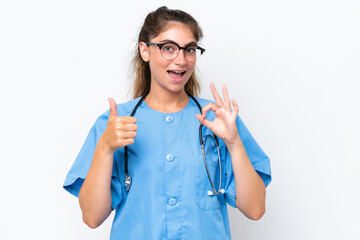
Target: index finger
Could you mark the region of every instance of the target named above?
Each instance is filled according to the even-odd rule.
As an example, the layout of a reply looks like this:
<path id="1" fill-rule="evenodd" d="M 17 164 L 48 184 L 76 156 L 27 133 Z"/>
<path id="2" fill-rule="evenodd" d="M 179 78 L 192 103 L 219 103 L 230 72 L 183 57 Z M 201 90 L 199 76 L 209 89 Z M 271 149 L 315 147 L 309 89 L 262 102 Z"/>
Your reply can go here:
<path id="1" fill-rule="evenodd" d="M 202 117 L 206 118 L 205 117 L 206 115 L 209 110 L 213 111 L 215 113 L 216 111 L 219 107 L 214 104 L 211 102 L 210 102 L 202 108 Z"/>

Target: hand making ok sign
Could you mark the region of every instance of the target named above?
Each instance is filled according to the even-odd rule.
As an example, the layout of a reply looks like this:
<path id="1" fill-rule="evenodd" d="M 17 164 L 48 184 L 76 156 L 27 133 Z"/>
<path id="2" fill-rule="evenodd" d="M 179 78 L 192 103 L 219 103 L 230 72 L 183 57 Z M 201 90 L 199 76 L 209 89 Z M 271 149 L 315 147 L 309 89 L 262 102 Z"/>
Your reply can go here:
<path id="1" fill-rule="evenodd" d="M 202 114 L 195 114 L 200 123 L 211 130 L 214 134 L 223 140 L 227 144 L 233 144 L 240 140 L 240 138 L 236 124 L 236 120 L 239 110 L 238 105 L 233 98 L 230 105 L 230 99 L 228 94 L 226 85 L 223 85 L 223 100 L 219 95 L 213 83 L 211 83 L 210 86 L 215 103 L 209 103 L 202 108 Z M 210 109 L 215 113 L 216 117 L 213 121 L 211 121 L 205 118 L 207 113 Z M 233 111 L 231 108 L 231 103 L 233 107 Z"/>

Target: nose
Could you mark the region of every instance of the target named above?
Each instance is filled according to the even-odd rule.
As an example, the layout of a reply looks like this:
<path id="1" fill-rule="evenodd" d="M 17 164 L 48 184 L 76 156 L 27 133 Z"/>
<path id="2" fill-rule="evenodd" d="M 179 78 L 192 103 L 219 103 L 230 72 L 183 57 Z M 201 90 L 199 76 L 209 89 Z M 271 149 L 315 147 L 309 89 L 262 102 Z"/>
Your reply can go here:
<path id="1" fill-rule="evenodd" d="M 187 59 L 186 61 L 184 49 L 180 49 L 179 52 L 178 56 L 173 60 L 174 63 L 180 65 L 186 65 L 187 63 Z"/>

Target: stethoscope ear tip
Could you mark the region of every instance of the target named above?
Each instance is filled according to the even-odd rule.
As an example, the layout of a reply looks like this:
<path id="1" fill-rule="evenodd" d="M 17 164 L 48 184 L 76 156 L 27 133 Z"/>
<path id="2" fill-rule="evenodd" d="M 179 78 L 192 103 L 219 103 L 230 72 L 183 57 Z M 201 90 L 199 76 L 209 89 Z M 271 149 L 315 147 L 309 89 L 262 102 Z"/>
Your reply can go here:
<path id="1" fill-rule="evenodd" d="M 224 194 L 225 192 L 225 190 L 224 189 L 220 189 L 220 191 L 216 192 L 216 193 L 212 191 L 209 190 L 207 193 L 209 196 L 219 195 L 220 194 Z"/>

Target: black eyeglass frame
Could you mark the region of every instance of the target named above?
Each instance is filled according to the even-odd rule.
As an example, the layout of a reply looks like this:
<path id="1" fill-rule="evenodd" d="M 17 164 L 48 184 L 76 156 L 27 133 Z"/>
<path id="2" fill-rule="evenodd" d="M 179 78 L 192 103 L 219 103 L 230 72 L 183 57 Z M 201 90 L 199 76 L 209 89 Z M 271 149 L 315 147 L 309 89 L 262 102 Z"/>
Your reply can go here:
<path id="1" fill-rule="evenodd" d="M 158 44 L 160 43 L 144 42 L 148 45 L 151 45 L 158 46 L 160 51 L 161 51 L 162 47 L 166 44 L 173 44 L 177 46 L 179 50 L 178 55 L 181 49 L 183 49 L 185 51 L 188 47 L 192 47 L 196 46 L 196 49 L 199 49 L 200 51 L 201 56 L 205 51 L 205 49 L 201 47 L 196 44 L 191 44 L 187 45 L 184 47 L 179 46 L 177 43 L 173 42 L 168 42 L 162 43 Z M 166 59 L 168 60 L 172 60 L 174 59 L 179 55 L 175 56 L 175 58 L 171 59 Z"/>

